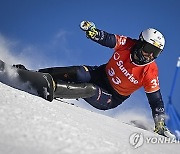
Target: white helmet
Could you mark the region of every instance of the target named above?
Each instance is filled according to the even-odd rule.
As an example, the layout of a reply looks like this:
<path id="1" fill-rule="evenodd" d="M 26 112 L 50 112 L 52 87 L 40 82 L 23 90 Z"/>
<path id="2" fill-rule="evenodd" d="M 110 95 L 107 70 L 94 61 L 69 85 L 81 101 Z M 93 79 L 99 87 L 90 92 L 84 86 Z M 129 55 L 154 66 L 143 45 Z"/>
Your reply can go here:
<path id="1" fill-rule="evenodd" d="M 147 64 L 151 62 L 158 57 L 160 53 L 161 53 L 163 49 L 165 44 L 165 40 L 163 35 L 157 30 L 152 28 L 145 29 L 147 30 L 142 31 L 139 37 L 139 39 L 135 47 L 132 52 L 132 59 L 136 64 L 141 65 Z M 153 53 L 153 56 L 154 58 L 148 61 L 143 55 L 142 52 L 143 51 L 150 54 Z M 134 58 L 135 57 L 137 58 Z"/>
<path id="2" fill-rule="evenodd" d="M 145 40 L 147 42 L 160 49 L 161 49 L 162 52 L 163 49 L 165 44 L 165 40 L 163 35 L 158 30 L 151 28 L 148 29 L 143 31 L 142 31 L 139 37 L 140 37 L 141 41 Z"/>

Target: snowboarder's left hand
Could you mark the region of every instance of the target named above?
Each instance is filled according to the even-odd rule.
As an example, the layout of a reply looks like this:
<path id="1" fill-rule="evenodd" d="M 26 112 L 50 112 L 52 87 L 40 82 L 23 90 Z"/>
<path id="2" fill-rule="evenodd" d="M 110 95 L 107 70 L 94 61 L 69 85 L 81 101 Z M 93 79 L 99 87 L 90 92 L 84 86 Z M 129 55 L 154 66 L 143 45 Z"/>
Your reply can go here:
<path id="1" fill-rule="evenodd" d="M 155 128 L 154 132 L 160 134 L 158 135 L 162 135 L 169 138 L 176 138 L 176 136 L 170 132 L 168 128 L 166 126 L 163 120 L 160 121 L 155 124 Z"/>
<path id="2" fill-rule="evenodd" d="M 80 23 L 80 27 L 84 32 L 85 30 L 87 38 L 95 39 L 95 38 L 98 34 L 98 32 L 96 28 L 94 23 L 89 21 L 83 21 Z"/>

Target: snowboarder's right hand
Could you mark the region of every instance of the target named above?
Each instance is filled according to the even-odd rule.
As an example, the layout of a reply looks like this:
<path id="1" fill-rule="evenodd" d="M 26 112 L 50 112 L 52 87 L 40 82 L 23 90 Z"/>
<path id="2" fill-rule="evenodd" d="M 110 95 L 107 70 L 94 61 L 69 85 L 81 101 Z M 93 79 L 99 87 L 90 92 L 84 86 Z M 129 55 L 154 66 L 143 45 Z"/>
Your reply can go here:
<path id="1" fill-rule="evenodd" d="M 98 34 L 98 32 L 96 28 L 94 23 L 89 21 L 83 21 L 80 23 L 80 27 L 84 32 L 85 30 L 87 38 L 95 39 L 95 38 Z"/>
<path id="2" fill-rule="evenodd" d="M 80 24 L 80 28 L 84 31 L 88 31 L 94 28 L 96 28 L 94 23 L 89 21 L 82 21 Z"/>
<path id="3" fill-rule="evenodd" d="M 14 63 L 13 67 L 20 69 L 27 70 L 25 66 L 21 64 L 17 64 L 15 65 Z"/>

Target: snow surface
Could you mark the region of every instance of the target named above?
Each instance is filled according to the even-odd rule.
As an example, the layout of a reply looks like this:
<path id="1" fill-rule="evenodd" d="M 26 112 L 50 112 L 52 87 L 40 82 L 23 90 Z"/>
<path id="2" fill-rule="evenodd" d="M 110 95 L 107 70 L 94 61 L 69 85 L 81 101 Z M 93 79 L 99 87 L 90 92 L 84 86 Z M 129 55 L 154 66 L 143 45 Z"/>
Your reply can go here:
<path id="1" fill-rule="evenodd" d="M 97 113 L 78 107 L 55 100 L 53 102 L 49 102 L 41 98 L 10 87 L 0 83 L 0 154 L 121 154 L 119 153 L 128 154 L 140 154 L 153 154 L 158 153 L 167 154 L 171 153 L 172 154 L 179 153 L 180 148 L 179 144 L 152 144 L 145 143 L 140 147 L 135 149 L 129 142 L 130 135 L 136 132 L 141 133 L 145 136 L 150 136 L 159 137 L 159 136 L 151 132 L 126 124 L 121 120 Z"/>

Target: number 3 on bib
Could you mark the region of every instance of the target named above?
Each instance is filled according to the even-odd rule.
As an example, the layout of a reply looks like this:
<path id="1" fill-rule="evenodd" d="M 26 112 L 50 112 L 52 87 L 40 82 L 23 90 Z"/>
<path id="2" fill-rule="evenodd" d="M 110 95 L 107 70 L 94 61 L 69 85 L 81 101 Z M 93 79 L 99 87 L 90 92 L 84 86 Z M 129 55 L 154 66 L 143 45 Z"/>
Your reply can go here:
<path id="1" fill-rule="evenodd" d="M 152 87 L 151 85 L 152 88 L 157 88 L 155 87 L 159 86 L 159 82 L 158 77 L 155 79 L 151 80 Z"/>
<path id="2" fill-rule="evenodd" d="M 113 82 L 113 83 L 117 84 L 117 85 L 121 83 L 121 81 L 119 77 L 117 77 L 113 68 L 112 68 L 108 70 L 108 75 L 112 77 L 111 78 Z"/>

